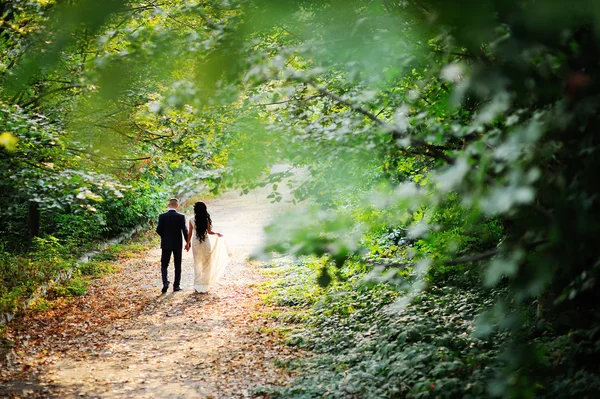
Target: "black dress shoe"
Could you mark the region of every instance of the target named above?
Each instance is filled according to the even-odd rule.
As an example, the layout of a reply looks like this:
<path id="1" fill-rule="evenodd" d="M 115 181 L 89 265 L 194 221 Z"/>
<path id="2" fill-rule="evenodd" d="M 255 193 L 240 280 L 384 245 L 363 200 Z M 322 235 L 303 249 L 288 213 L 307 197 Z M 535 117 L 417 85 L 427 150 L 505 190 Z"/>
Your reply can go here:
<path id="1" fill-rule="evenodd" d="M 161 291 L 162 293 L 166 293 L 168 289 L 169 285 L 167 284 L 168 285 L 163 285 L 163 287 Z"/>
<path id="2" fill-rule="evenodd" d="M 173 290 L 175 292 L 183 290 L 179 287 L 174 287 Z"/>

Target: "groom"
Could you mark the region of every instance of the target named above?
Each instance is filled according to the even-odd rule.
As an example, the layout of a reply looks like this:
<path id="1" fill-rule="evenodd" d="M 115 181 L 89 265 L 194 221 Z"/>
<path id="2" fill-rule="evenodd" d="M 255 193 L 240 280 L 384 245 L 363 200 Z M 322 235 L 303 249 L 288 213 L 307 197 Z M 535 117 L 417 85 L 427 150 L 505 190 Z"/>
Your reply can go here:
<path id="1" fill-rule="evenodd" d="M 168 274 L 168 267 L 171 255 L 173 253 L 175 272 L 173 291 L 180 291 L 182 252 L 183 237 L 187 241 L 188 231 L 186 226 L 185 215 L 177 212 L 179 204 L 178 198 L 170 198 L 168 205 L 168 211 L 160 215 L 158 219 L 158 225 L 156 231 L 161 238 L 161 247 L 162 251 L 161 262 L 161 269 L 163 286 L 162 293 L 166 293 L 169 287 Z"/>

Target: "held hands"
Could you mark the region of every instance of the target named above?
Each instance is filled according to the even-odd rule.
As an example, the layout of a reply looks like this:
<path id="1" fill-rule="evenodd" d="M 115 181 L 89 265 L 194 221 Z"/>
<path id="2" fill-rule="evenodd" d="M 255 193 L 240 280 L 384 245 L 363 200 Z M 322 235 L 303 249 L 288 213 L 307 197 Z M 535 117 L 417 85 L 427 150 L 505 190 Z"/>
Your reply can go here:
<path id="1" fill-rule="evenodd" d="M 190 247 L 190 243 L 186 243 L 185 248 L 186 251 L 189 251 Z"/>

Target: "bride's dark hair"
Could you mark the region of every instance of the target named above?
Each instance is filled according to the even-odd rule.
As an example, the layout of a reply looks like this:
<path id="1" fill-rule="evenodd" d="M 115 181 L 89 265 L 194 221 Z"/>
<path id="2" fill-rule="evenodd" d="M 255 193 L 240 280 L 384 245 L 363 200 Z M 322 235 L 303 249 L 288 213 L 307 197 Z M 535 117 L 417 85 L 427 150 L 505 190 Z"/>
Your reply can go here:
<path id="1" fill-rule="evenodd" d="M 196 236 L 201 243 L 205 240 L 207 231 L 209 226 L 212 222 L 206 206 L 203 202 L 196 202 L 194 205 Z"/>

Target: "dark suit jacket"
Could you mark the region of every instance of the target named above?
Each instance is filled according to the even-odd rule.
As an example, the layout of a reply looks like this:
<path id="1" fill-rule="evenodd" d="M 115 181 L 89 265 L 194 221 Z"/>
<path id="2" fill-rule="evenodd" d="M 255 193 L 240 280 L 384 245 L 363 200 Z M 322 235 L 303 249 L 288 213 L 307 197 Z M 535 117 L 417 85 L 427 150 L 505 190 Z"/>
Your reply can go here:
<path id="1" fill-rule="evenodd" d="M 174 210 L 170 210 L 158 216 L 158 225 L 156 231 L 161 238 L 161 248 L 166 249 L 181 249 L 184 241 L 187 240 L 188 231 L 184 215 Z"/>

